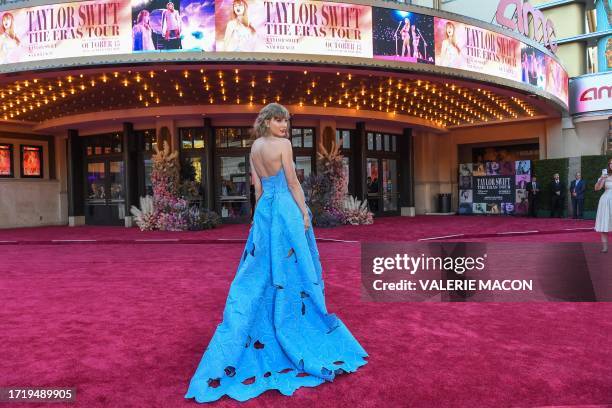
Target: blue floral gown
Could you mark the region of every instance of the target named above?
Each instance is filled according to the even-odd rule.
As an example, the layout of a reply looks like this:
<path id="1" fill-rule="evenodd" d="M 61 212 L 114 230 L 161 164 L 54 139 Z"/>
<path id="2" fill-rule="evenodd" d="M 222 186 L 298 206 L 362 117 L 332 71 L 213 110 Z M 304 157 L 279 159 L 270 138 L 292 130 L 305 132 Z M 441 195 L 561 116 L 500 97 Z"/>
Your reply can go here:
<path id="1" fill-rule="evenodd" d="M 354 371 L 366 363 L 367 353 L 335 314 L 328 313 L 325 303 L 321 264 L 312 227 L 305 231 L 301 212 L 288 188 L 283 168 L 275 175 L 261 179 L 263 192 L 257 205 L 252 226 L 234 279 L 231 285 L 223 314 L 223 321 L 218 326 L 191 380 L 185 398 L 195 398 L 197 402 L 212 402 L 226 395 L 241 402 L 257 396 L 267 390 L 275 389 L 286 395 L 292 395 L 295 390 L 303 386 L 312 387 L 334 379 L 337 374 Z"/>

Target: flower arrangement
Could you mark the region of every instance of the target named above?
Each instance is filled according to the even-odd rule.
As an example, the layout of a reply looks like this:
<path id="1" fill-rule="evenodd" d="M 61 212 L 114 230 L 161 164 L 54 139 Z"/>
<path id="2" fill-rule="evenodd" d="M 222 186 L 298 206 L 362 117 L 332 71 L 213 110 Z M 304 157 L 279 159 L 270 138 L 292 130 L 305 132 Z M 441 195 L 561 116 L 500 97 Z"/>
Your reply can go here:
<path id="1" fill-rule="evenodd" d="M 344 201 L 344 209 L 345 222 L 352 225 L 366 225 L 373 224 L 373 214 L 368 210 L 367 201 L 362 202 L 353 196 L 347 196 Z"/>
<path id="2" fill-rule="evenodd" d="M 141 230 L 152 230 L 175 231 L 194 230 L 212 228 L 220 223 L 220 219 L 215 213 L 195 207 L 190 208 L 188 201 L 180 196 L 181 187 L 180 178 L 180 168 L 178 160 L 178 152 L 171 152 L 168 143 L 164 141 L 163 150 L 154 145 L 155 153 L 152 157 L 153 165 L 151 175 L 153 191 L 153 197 L 140 197 L 140 209 L 134 206 L 129 210 L 134 216 L 135 221 Z"/>
<path id="3" fill-rule="evenodd" d="M 340 151 L 340 146 L 333 141 L 328 151 L 321 143 L 317 153 L 319 174 L 307 177 L 303 185 L 307 203 L 313 214 L 313 223 L 318 226 L 325 227 L 331 227 L 341 224 L 351 224 L 356 225 L 373 223 L 373 214 L 368 210 L 367 201 L 362 202 L 353 197 L 348 195 L 348 182 L 347 175 L 344 170 L 343 157 Z"/>

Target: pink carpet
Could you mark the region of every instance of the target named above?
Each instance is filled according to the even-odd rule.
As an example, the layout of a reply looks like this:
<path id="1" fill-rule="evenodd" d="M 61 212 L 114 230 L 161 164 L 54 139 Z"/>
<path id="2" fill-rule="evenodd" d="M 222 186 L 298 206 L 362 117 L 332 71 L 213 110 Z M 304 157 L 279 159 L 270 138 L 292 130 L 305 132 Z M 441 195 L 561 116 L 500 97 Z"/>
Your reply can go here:
<path id="1" fill-rule="evenodd" d="M 94 227 L 69 228 L 59 227 L 0 230 L 0 241 L 17 241 L 0 245 L 0 287 L 3 297 L 0 312 L 3 357 L 0 361 L 0 386 L 76 386 L 77 404 L 58 404 L 53 406 L 106 407 L 162 407 L 197 406 L 182 399 L 190 378 L 221 316 L 226 297 L 243 245 L 217 239 L 245 239 L 248 226 L 235 225 L 194 233 L 143 232 L 133 229 Z M 287 398 L 272 390 L 242 405 L 226 398 L 216 406 L 288 406 L 293 407 L 336 406 L 378 407 L 383 406 L 452 407 L 569 406 L 607 406 L 612 400 L 612 303 L 471 303 L 461 304 L 403 303 L 367 303 L 360 300 L 359 243 L 320 242 L 328 308 L 339 315 L 370 354 L 369 363 L 357 372 L 315 388 L 303 388 Z M 315 230 L 319 238 L 350 240 L 413 240 L 455 234 L 493 234 L 511 231 L 540 231 L 529 236 L 487 237 L 483 241 L 598 241 L 597 233 L 563 230 L 593 226 L 592 221 L 534 219 L 535 225 L 519 218 L 471 217 L 378 218 L 373 226 Z M 68 239 L 90 239 L 112 241 L 116 244 L 56 242 Z M 181 241 L 142 242 L 138 239 L 177 239 Z M 194 238 L 203 244 L 187 243 Z M 10 405 L 33 407 L 41 404 Z"/>

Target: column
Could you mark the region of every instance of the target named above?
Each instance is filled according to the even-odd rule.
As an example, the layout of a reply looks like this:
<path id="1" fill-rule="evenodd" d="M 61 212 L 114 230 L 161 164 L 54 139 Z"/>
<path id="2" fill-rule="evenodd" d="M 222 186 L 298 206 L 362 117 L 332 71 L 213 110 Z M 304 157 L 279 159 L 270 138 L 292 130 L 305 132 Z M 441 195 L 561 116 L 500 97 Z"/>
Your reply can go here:
<path id="1" fill-rule="evenodd" d="M 125 227 L 132 227 L 132 217 L 130 211 L 132 205 L 139 207 L 138 178 L 138 163 L 139 165 L 138 155 L 140 143 L 134 135 L 133 124 L 128 122 L 123 122 L 122 152 L 124 164 L 125 202 Z"/>
<path id="2" fill-rule="evenodd" d="M 352 161 L 354 163 L 353 168 L 353 172 L 355 191 L 356 197 L 362 201 L 367 200 L 367 184 L 366 169 L 367 147 L 366 124 L 365 122 L 356 122 L 356 130 L 351 141 L 351 146 L 354 146 Z"/>
<path id="3" fill-rule="evenodd" d="M 415 216 L 414 181 L 414 137 L 410 128 L 404 128 L 402 136 L 398 138 L 398 150 L 400 158 L 399 163 L 399 196 L 401 212 L 401 216 Z"/>
<path id="4" fill-rule="evenodd" d="M 216 145 L 216 140 L 212 123 L 211 118 L 205 117 L 203 120 L 203 133 L 205 144 L 205 152 L 206 156 L 205 163 L 205 182 L 206 206 L 211 211 L 216 211 L 216 204 L 215 190 L 216 179 L 215 171 Z"/>
<path id="5" fill-rule="evenodd" d="M 78 134 L 78 130 L 70 129 L 68 132 L 67 144 L 68 184 L 68 221 L 70 226 L 84 225 L 85 223 L 85 167 L 85 152 L 83 146 L 83 141 Z"/>

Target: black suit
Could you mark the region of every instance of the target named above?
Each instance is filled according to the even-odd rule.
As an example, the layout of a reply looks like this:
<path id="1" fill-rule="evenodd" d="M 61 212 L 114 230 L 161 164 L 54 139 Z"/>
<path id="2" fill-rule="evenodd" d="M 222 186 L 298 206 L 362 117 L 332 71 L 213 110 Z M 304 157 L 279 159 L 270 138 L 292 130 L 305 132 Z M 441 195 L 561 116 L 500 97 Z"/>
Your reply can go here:
<path id="1" fill-rule="evenodd" d="M 555 217 L 561 218 L 563 215 L 563 206 L 565 194 L 565 190 L 562 181 L 556 182 L 553 180 L 550 185 L 551 195 L 551 217 Z"/>
<path id="2" fill-rule="evenodd" d="M 570 192 L 577 194 L 571 197 L 573 212 L 573 218 L 582 218 L 583 214 L 584 202 L 584 196 L 586 188 L 586 183 L 582 178 L 576 187 L 576 180 L 572 181 L 570 188 Z"/>
<path id="3" fill-rule="evenodd" d="M 540 186 L 536 181 L 534 187 L 534 182 L 527 183 L 526 188 L 528 193 L 529 215 L 531 217 L 537 217 L 538 201 L 539 200 Z"/>

